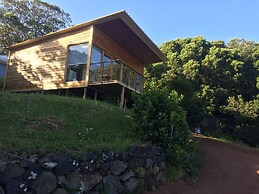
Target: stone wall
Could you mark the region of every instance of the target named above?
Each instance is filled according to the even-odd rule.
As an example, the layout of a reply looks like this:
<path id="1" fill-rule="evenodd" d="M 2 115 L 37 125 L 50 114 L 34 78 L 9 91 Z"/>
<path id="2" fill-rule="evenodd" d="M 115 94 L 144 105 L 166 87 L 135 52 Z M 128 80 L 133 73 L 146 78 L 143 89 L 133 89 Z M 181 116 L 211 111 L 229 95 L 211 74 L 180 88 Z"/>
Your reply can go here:
<path id="1" fill-rule="evenodd" d="M 89 152 L 84 155 L 82 159 L 78 159 L 73 156 L 64 156 L 52 154 L 42 157 L 36 155 L 32 155 L 24 157 L 16 157 L 8 162 L 0 161 L 0 194 L 83 194 L 87 193 L 95 194 L 104 193 L 109 194 L 132 193 L 140 193 L 145 190 L 152 190 L 160 184 L 165 181 L 165 156 L 160 148 L 150 144 L 144 144 L 138 146 L 130 147 L 126 152 L 122 153 L 107 151 L 99 153 Z"/>

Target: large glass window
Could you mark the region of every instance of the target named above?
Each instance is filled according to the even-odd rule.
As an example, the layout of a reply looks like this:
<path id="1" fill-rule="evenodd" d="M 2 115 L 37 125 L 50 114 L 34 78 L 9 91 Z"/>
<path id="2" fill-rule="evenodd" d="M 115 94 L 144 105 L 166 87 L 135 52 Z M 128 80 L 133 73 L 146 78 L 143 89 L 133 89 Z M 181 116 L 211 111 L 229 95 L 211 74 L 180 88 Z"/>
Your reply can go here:
<path id="1" fill-rule="evenodd" d="M 107 81 L 111 80 L 112 77 L 111 72 L 112 66 L 111 61 L 111 57 L 109 56 L 105 53 L 104 52 L 103 63 L 103 76 L 102 74 L 103 78 L 103 81 Z"/>
<path id="2" fill-rule="evenodd" d="M 95 46 L 92 47 L 92 52 L 90 68 L 90 78 L 89 78 L 91 82 L 97 82 L 101 80 L 101 72 L 102 56 L 102 50 Z"/>
<path id="3" fill-rule="evenodd" d="M 143 88 L 143 77 L 139 74 L 137 72 L 136 77 L 136 91 L 141 92 Z"/>
<path id="4" fill-rule="evenodd" d="M 69 46 L 68 51 L 68 57 L 67 70 L 66 81 L 80 81 L 85 80 L 86 76 L 87 54 L 88 56 L 88 44 L 81 44 L 77 45 Z"/>

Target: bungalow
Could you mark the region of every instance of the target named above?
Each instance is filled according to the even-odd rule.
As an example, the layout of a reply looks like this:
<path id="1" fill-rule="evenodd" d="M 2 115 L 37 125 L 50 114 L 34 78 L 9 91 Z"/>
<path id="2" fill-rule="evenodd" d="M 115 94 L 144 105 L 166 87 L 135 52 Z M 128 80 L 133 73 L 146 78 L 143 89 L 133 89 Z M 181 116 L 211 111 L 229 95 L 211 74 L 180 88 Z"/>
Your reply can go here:
<path id="1" fill-rule="evenodd" d="M 116 13 L 96 19 L 55 32 L 51 33 L 39 38 L 30 40 L 13 45 L 9 49 L 9 58 L 6 77 L 4 86 L 4 90 L 15 92 L 34 91 L 40 91 L 44 92 L 55 91 L 61 92 L 78 91 L 84 98 L 88 96 L 95 98 L 98 96 L 117 96 L 123 106 L 124 99 L 130 97 L 132 92 L 140 93 L 143 88 L 143 77 L 144 65 L 168 60 L 158 48 L 124 10 Z"/>

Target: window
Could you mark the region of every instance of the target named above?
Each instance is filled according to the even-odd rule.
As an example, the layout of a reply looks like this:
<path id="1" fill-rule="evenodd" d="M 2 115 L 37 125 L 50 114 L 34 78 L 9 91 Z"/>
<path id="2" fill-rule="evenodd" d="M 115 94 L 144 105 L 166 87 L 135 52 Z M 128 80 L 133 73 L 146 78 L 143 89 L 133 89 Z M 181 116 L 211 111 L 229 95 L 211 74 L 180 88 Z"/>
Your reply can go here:
<path id="1" fill-rule="evenodd" d="M 102 50 L 95 46 L 92 47 L 92 52 L 90 68 L 90 78 L 89 78 L 91 82 L 95 82 L 100 81 L 101 76 L 101 72 L 102 56 Z"/>
<path id="2" fill-rule="evenodd" d="M 88 44 L 81 44 L 77 45 L 69 46 L 68 51 L 68 56 L 67 71 L 66 80 L 67 82 L 72 81 L 80 81 L 85 80 L 86 76 L 87 54 L 88 56 Z"/>
<path id="3" fill-rule="evenodd" d="M 103 81 L 108 81 L 112 79 L 111 70 L 112 66 L 111 61 L 111 57 L 109 56 L 105 53 L 104 52 L 103 61 L 103 76 L 102 74 L 103 78 L 102 77 Z"/>

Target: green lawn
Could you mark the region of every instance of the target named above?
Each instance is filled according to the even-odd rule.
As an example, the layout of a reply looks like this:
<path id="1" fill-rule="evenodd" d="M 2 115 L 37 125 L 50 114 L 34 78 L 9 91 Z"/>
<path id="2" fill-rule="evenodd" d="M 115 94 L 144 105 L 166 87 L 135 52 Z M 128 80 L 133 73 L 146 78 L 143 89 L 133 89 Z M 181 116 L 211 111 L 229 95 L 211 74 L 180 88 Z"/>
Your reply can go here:
<path id="1" fill-rule="evenodd" d="M 4 92 L 0 92 L 0 155 L 4 155 L 8 152 L 15 152 L 22 153 L 22 152 L 43 154 L 49 152 L 70 153 L 79 154 L 89 151 L 99 151 L 109 149 L 121 151 L 132 144 L 139 143 L 138 139 L 132 136 L 133 122 L 130 111 L 124 111 L 115 106 L 102 102 L 66 97 L 62 97 L 53 95 L 27 94 L 15 94 Z"/>

